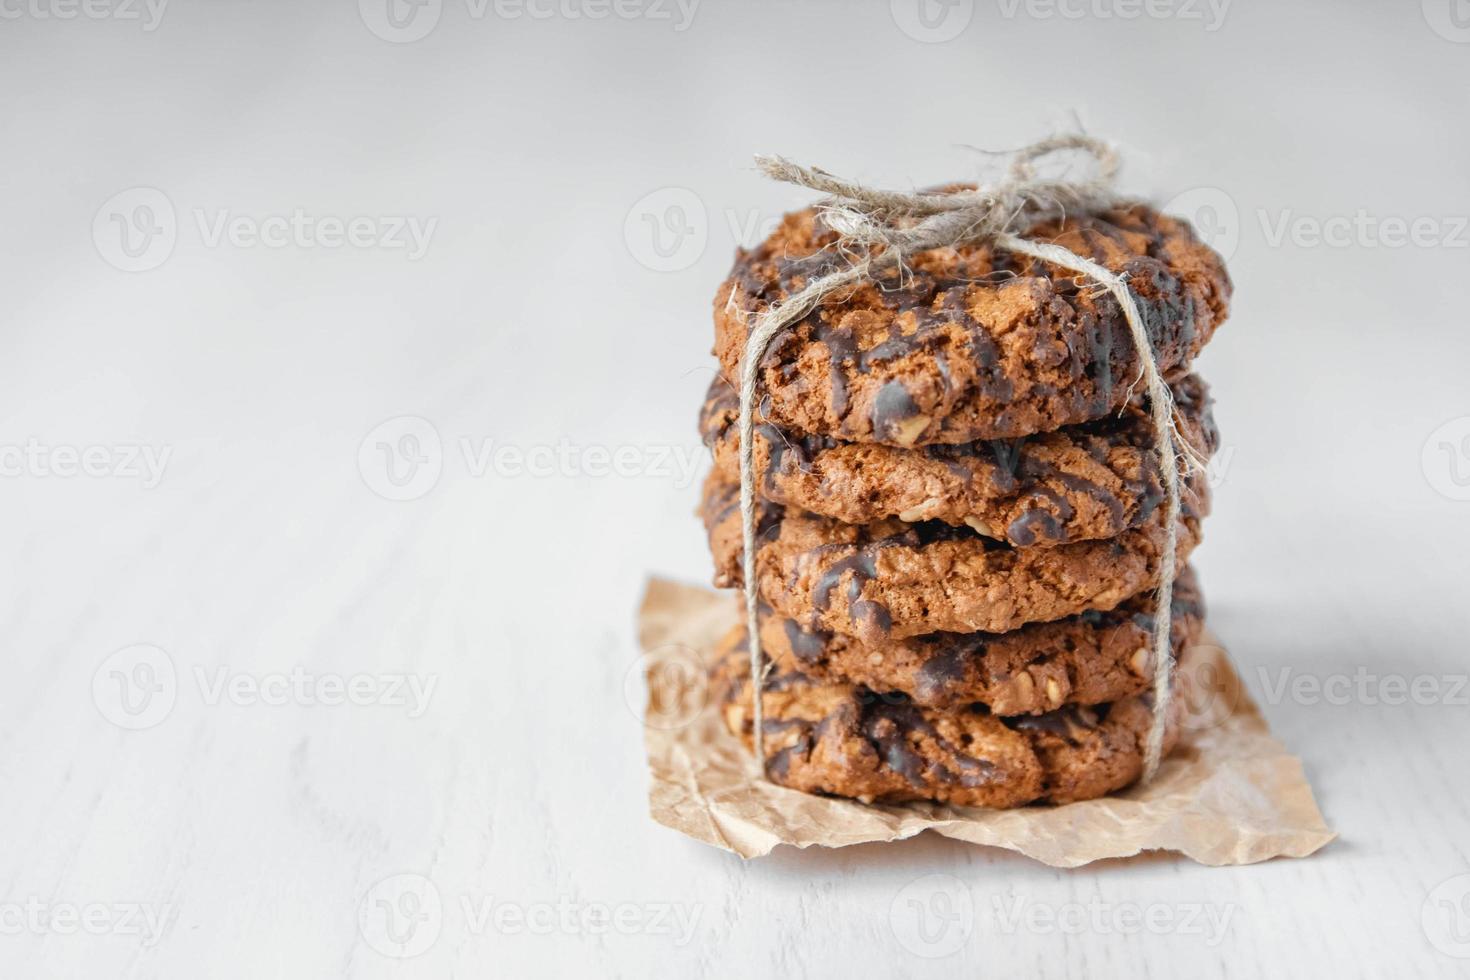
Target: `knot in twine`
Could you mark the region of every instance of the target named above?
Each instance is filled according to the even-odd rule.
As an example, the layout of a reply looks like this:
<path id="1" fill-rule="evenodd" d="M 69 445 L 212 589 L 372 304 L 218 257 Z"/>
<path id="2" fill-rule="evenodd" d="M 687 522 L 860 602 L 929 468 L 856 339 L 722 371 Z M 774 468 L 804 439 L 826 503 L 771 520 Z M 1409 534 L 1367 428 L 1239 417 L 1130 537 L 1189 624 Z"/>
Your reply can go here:
<path id="1" fill-rule="evenodd" d="M 1172 396 L 1163 380 L 1137 304 L 1123 276 L 1056 244 L 1037 242 L 1021 237 L 1038 223 L 1074 212 L 1094 212 L 1118 203 L 1113 186 L 1120 162 L 1116 153 L 1107 143 L 1078 133 L 1044 139 L 1014 153 L 1008 177 L 998 184 L 948 192 L 910 193 L 872 188 L 775 156 L 758 156 L 755 163 L 766 176 L 828 194 L 817 206 L 827 225 L 840 235 L 839 246 L 853 256 L 848 267 L 817 278 L 759 315 L 750 333 L 741 366 L 739 417 L 740 496 L 743 536 L 743 568 L 752 690 L 755 758 L 762 778 L 766 776 L 762 695 L 766 673 L 759 637 L 755 531 L 754 416 L 760 361 L 775 335 L 807 315 L 831 293 L 890 268 L 904 269 L 906 260 L 923 250 L 986 242 L 1086 276 L 1111 293 L 1122 310 L 1140 358 L 1156 436 L 1156 452 L 1166 493 L 1165 534 L 1152 634 L 1154 672 L 1152 717 L 1146 743 L 1143 779 L 1150 780 L 1159 767 L 1172 697 L 1171 607 L 1177 550 L 1177 525 L 1181 508 Z M 1032 165 L 1053 153 L 1076 150 L 1092 158 L 1092 176 L 1081 180 L 1042 179 Z M 1185 459 L 1198 466 L 1191 448 Z"/>

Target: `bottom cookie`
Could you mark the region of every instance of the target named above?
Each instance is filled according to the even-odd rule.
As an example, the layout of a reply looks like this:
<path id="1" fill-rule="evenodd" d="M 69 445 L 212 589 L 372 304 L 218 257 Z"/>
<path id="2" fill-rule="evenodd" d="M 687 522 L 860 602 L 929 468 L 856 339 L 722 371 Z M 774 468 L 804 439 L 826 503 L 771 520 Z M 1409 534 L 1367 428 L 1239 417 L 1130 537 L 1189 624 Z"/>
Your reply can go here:
<path id="1" fill-rule="evenodd" d="M 1103 705 L 1067 707 L 1041 715 L 1001 718 L 979 705 L 944 710 L 918 707 L 905 695 L 875 693 L 862 686 L 818 683 L 798 672 L 771 673 L 763 695 L 766 770 L 772 782 L 798 790 L 884 802 L 929 800 L 953 805 L 1010 808 L 1038 802 L 1063 803 L 1095 798 L 1128 786 L 1141 775 L 1146 737 L 1151 722 L 1152 696 L 1146 693 Z M 723 639 L 711 675 L 726 727 L 751 749 L 753 745 L 748 656 L 743 630 L 736 628 Z M 1166 738 L 1166 751 L 1175 743 L 1178 727 L 1176 710 Z"/>

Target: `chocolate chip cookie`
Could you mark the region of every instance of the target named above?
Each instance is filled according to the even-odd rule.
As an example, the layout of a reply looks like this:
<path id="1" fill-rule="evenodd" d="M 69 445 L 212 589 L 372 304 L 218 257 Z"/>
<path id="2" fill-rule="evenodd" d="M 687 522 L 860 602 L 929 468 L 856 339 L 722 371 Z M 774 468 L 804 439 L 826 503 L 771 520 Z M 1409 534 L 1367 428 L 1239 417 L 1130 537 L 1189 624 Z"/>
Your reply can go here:
<path id="1" fill-rule="evenodd" d="M 865 524 L 893 516 L 907 522 L 934 520 L 967 525 L 1017 546 L 1043 546 L 1112 537 L 1145 521 L 1164 498 L 1146 399 L 1137 399 L 1117 415 L 1056 431 L 1010 440 L 987 440 L 951 445 L 935 444 L 906 450 L 880 444 L 848 442 L 781 429 L 764 419 L 757 424 L 754 445 L 756 484 L 765 499 L 845 522 Z M 714 379 L 701 415 L 701 434 L 713 454 L 715 471 L 728 482 L 739 480 L 738 394 L 724 378 Z M 1219 443 L 1207 388 L 1199 377 L 1190 374 L 1173 386 L 1179 430 L 1201 456 L 1209 457 Z"/>
<path id="2" fill-rule="evenodd" d="M 1126 404 L 1142 371 L 1139 357 L 1116 299 L 1086 278 L 985 243 L 921 252 L 905 269 L 830 296 L 774 339 L 760 362 L 764 416 L 775 425 L 808 434 L 903 447 L 1025 436 L 1103 417 Z M 1033 240 L 1052 241 L 1127 277 L 1144 317 L 1160 371 L 1172 379 L 1181 376 L 1227 314 L 1232 287 L 1222 261 L 1185 223 L 1137 205 L 1040 225 L 1028 234 Z M 819 276 L 849 263 L 816 209 L 789 213 L 771 236 L 752 250 L 742 250 L 715 299 L 716 353 L 727 377 L 737 378 L 751 322 L 763 311 Z"/>
<path id="3" fill-rule="evenodd" d="M 783 672 L 769 676 L 763 695 L 763 722 L 767 772 L 774 782 L 795 789 L 887 802 L 929 800 L 961 806 L 1015 807 L 1034 802 L 1064 803 L 1098 797 L 1130 785 L 1141 774 L 1152 703 L 1148 693 L 1093 707 L 1070 706 L 1040 715 L 1004 718 L 978 705 L 945 710 L 917 706 L 902 694 L 877 694 L 861 686 L 819 683 L 799 673 Z M 748 660 L 739 630 L 726 636 L 713 671 L 713 686 L 727 729 L 753 748 Z M 1166 738 L 1166 750 L 1177 738 L 1177 711 Z"/>
<path id="4" fill-rule="evenodd" d="M 1089 705 L 1113 701 L 1144 692 L 1153 680 L 1151 652 L 1155 596 L 1150 590 L 1107 612 L 1089 611 L 1054 622 L 1030 624 L 1009 633 L 940 633 L 867 645 L 842 634 L 810 630 L 794 619 L 780 616 L 767 609 L 761 619 L 762 650 L 781 672 L 800 672 L 816 682 L 858 684 L 875 691 L 904 693 L 918 707 L 944 708 L 979 702 L 998 715 L 1041 714 L 1069 704 Z M 1175 658 L 1198 639 L 1204 615 L 1203 601 L 1192 570 L 1187 567 L 1174 583 L 1171 639 Z"/>
<path id="5" fill-rule="evenodd" d="M 911 523 L 890 519 L 865 525 L 853 525 L 764 502 L 758 513 L 757 593 L 780 614 L 813 629 L 845 633 L 868 644 L 936 632 L 1007 632 L 1028 623 L 1049 621 L 1091 610 L 1107 610 L 1157 584 L 1165 537 L 1162 507 L 1144 524 L 1108 540 L 1079 542 L 1050 548 L 1017 548 L 967 528 L 934 521 Z M 742 540 L 738 487 L 712 474 L 706 482 L 702 511 L 716 565 L 715 585 L 740 588 Z M 1199 540 L 1199 521 L 1209 507 L 1206 481 L 1192 474 L 1178 531 L 1177 561 L 1180 568 Z"/>

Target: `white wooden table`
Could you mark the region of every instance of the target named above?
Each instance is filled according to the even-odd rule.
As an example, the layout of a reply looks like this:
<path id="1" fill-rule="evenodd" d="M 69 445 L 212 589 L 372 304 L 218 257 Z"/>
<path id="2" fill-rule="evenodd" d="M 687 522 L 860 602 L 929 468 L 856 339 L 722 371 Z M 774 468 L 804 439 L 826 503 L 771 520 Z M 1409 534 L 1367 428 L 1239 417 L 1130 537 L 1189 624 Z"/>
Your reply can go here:
<path id="1" fill-rule="evenodd" d="M 0 330 L 0 463 L 7 561 L 0 563 L 0 975 L 15 977 L 1017 975 L 1463 975 L 1470 964 L 1466 663 L 1470 569 L 1470 339 L 1466 311 L 1470 52 L 1446 5 L 1259 4 L 1161 6 L 1130 20 L 1121 1 L 1067 7 L 961 1 L 947 8 L 827 3 L 673 5 L 488 6 L 457 0 L 396 9 L 278 2 L 69 7 L 64 0 L 1 4 Z M 747 155 L 771 149 L 867 179 L 925 184 L 969 173 L 977 159 L 957 143 L 1006 148 L 1038 135 L 1072 109 L 1128 147 L 1132 188 L 1181 201 L 1234 257 L 1236 312 L 1200 365 L 1215 386 L 1227 452 L 1200 568 L 1220 633 L 1279 735 L 1300 754 L 1340 840 L 1309 860 L 1210 870 L 1164 854 L 1068 872 L 936 839 L 741 861 L 683 840 L 647 820 L 640 726 L 624 683 L 635 658 L 632 612 L 648 571 L 703 581 L 709 564 L 693 509 L 701 457 L 693 419 L 712 370 L 708 302 L 735 245 L 802 197 L 760 184 Z"/>

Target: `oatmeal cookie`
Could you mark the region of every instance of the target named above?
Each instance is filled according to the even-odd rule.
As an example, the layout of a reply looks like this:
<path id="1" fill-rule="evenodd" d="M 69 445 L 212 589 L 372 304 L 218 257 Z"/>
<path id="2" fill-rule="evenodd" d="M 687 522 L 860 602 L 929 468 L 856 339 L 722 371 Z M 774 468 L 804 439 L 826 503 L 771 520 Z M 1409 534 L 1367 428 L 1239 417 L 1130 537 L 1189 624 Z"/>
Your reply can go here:
<path id="1" fill-rule="evenodd" d="M 1009 633 L 938 633 L 868 645 L 843 634 L 808 629 L 795 619 L 779 616 L 767 607 L 760 619 L 762 651 L 782 672 L 801 672 L 817 682 L 859 684 L 873 691 L 904 693 L 916 706 L 942 708 L 979 702 L 998 715 L 1042 714 L 1069 704 L 1092 705 L 1143 693 L 1153 681 L 1152 638 L 1155 596 L 1150 590 L 1107 612 L 1089 611 L 1054 622 L 1029 624 Z M 1171 638 L 1175 659 L 1196 642 L 1203 627 L 1204 606 L 1193 571 L 1187 567 L 1176 581 L 1173 592 Z"/>
<path id="2" fill-rule="evenodd" d="M 1099 418 L 1120 409 L 1130 398 L 1142 366 L 1124 318 L 1113 296 L 1080 276 L 987 243 L 931 250 L 915 256 L 906 269 L 834 294 L 775 338 L 762 359 L 760 377 L 765 417 L 779 427 L 821 436 L 904 447 L 1025 436 Z M 1138 300 L 1161 374 L 1178 379 L 1227 315 L 1232 286 L 1222 260 L 1181 221 L 1135 205 L 1038 225 L 1028 237 L 1055 243 L 1125 276 Z M 753 249 L 741 251 L 714 301 L 715 351 L 728 378 L 738 378 L 750 323 L 770 305 L 849 261 L 815 208 L 788 214 L 773 234 Z"/>
<path id="3" fill-rule="evenodd" d="M 783 430 L 766 420 L 757 423 L 754 450 L 757 487 L 765 499 L 845 522 L 864 524 L 891 517 L 910 522 L 929 520 L 968 525 L 1018 546 L 1051 545 L 1113 537 L 1145 521 L 1164 498 L 1147 401 L 1131 402 L 1121 414 L 1055 431 L 1011 440 L 986 440 L 950 445 L 934 444 L 907 450 L 875 443 L 859 443 Z M 711 386 L 701 417 L 701 433 L 714 458 L 714 470 L 729 482 L 739 480 L 738 396 L 734 387 L 719 377 Z M 1173 385 L 1179 431 L 1203 458 L 1212 455 L 1219 443 L 1206 385 L 1192 374 Z"/>
<path id="4" fill-rule="evenodd" d="M 812 629 L 844 633 L 868 644 L 936 632 L 1007 632 L 1029 622 L 1049 621 L 1091 610 L 1107 610 L 1157 584 L 1165 538 L 1162 507 L 1143 525 L 1110 539 L 1080 542 L 1048 548 L 1017 548 L 963 526 L 957 527 L 938 521 L 911 523 L 890 519 L 865 525 L 852 525 L 763 502 L 758 510 L 756 567 L 758 594 L 777 612 Z M 706 483 L 702 512 L 716 566 L 715 586 L 742 587 L 742 541 L 738 486 L 712 474 Z M 1200 519 L 1208 509 L 1208 487 L 1196 473 L 1177 529 L 1177 572 L 1199 540 Z"/>
<path id="5" fill-rule="evenodd" d="M 1069 706 L 1046 714 L 1004 718 L 976 704 L 947 710 L 919 707 L 901 695 L 880 695 L 860 686 L 818 683 L 800 674 L 786 672 L 769 676 L 762 698 L 767 773 L 774 782 L 795 789 L 886 802 L 928 800 L 955 805 L 1006 808 L 1037 802 L 1063 803 L 1100 797 L 1135 782 L 1142 772 L 1145 740 L 1151 723 L 1152 695 L 1144 694 L 1097 706 Z M 753 748 L 749 671 L 742 638 L 737 630 L 726 637 L 713 671 L 713 687 L 727 729 Z M 1177 710 L 1164 745 L 1171 747 L 1178 733 Z"/>

